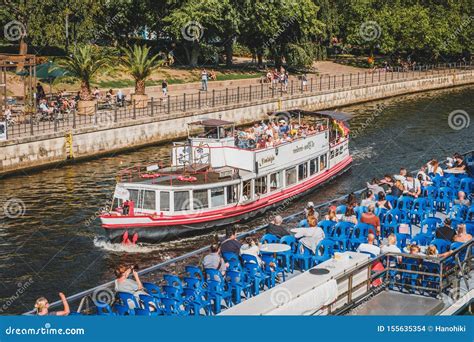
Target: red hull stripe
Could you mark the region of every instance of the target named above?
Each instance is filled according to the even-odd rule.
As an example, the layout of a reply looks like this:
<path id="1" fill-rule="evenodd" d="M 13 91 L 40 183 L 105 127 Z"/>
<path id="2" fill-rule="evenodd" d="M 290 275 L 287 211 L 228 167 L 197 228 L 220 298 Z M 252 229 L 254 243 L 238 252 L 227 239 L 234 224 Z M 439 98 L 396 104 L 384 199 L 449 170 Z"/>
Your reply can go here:
<path id="1" fill-rule="evenodd" d="M 322 183 L 338 173 L 348 166 L 352 161 L 352 157 L 348 156 L 343 160 L 327 171 L 315 177 L 287 189 L 281 190 L 261 199 L 245 205 L 241 205 L 200 213 L 153 218 L 151 215 L 127 216 L 122 216 L 102 215 L 101 217 L 113 219 L 118 223 L 108 224 L 102 224 L 103 228 L 112 229 L 116 228 L 139 227 L 152 227 L 182 225 L 188 225 L 196 223 L 219 220 L 225 218 L 237 216 L 269 206 L 282 201 L 314 187 Z M 131 218 L 147 218 L 153 222 L 147 223 L 120 223 L 122 220 Z"/>

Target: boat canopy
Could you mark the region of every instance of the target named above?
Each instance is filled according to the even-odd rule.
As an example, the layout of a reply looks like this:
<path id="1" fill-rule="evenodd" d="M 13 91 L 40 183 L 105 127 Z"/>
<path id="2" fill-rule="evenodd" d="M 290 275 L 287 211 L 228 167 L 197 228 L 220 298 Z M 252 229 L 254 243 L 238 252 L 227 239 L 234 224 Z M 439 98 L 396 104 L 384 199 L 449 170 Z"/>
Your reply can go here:
<path id="1" fill-rule="evenodd" d="M 222 120 L 218 119 L 203 119 L 201 120 L 189 123 L 189 125 L 198 125 L 208 127 L 217 127 L 230 126 L 234 124 L 233 122 L 229 121 Z"/>

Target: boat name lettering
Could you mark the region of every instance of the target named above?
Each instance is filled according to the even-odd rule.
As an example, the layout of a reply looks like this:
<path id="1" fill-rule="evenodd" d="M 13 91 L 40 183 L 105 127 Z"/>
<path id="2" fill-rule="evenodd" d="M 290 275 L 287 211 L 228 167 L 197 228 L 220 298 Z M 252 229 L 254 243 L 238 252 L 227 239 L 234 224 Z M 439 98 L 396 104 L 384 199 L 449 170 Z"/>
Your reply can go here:
<path id="1" fill-rule="evenodd" d="M 296 153 L 301 152 L 305 150 L 309 150 L 314 148 L 315 144 L 313 141 L 310 141 L 306 143 L 306 144 L 298 146 L 293 149 L 293 153 Z"/>
<path id="2" fill-rule="evenodd" d="M 259 162 L 259 167 L 264 167 L 262 166 L 268 165 L 273 163 L 275 159 L 275 155 L 270 155 L 268 156 L 262 157 Z"/>

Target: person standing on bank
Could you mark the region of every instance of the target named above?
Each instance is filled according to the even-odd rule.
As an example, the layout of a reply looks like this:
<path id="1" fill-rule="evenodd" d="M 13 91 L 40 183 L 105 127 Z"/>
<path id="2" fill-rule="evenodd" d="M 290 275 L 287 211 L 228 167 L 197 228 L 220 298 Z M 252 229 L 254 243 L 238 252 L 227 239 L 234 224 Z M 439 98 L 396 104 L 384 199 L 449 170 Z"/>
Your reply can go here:
<path id="1" fill-rule="evenodd" d="M 201 73 L 201 79 L 202 89 L 203 91 L 207 91 L 208 89 L 208 82 L 209 76 L 206 70 L 207 69 L 203 69 Z"/>

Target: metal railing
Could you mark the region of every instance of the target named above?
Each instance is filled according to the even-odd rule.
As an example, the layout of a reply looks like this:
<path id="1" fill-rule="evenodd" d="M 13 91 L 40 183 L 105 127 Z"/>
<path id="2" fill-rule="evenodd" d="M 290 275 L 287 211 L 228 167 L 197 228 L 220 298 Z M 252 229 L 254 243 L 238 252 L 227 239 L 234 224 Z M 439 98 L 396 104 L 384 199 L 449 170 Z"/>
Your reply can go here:
<path id="1" fill-rule="evenodd" d="M 155 121 L 161 121 L 193 115 L 198 111 L 211 111 L 220 110 L 234 106 L 243 106 L 261 102 L 268 102 L 278 99 L 297 98 L 327 92 L 379 84 L 390 83 L 440 75 L 449 74 L 456 70 L 472 70 L 472 63 L 447 63 L 449 64 L 422 65 L 409 69 L 399 67 L 388 70 L 380 69 L 348 74 L 311 76 L 304 82 L 301 77 L 290 81 L 287 86 L 283 84 L 261 83 L 247 86 L 195 92 L 156 98 L 151 97 L 144 108 L 135 102 L 126 102 L 121 106 L 117 104 L 109 104 L 102 108 L 96 104 L 89 115 L 81 115 L 75 110 L 65 113 L 56 113 L 46 118 L 38 114 L 20 115 L 15 122 L 7 128 L 7 139 L 11 139 L 49 134 L 59 132 L 73 131 L 81 128 L 104 129 L 119 124 L 131 124 L 140 119 L 151 119 Z"/>

